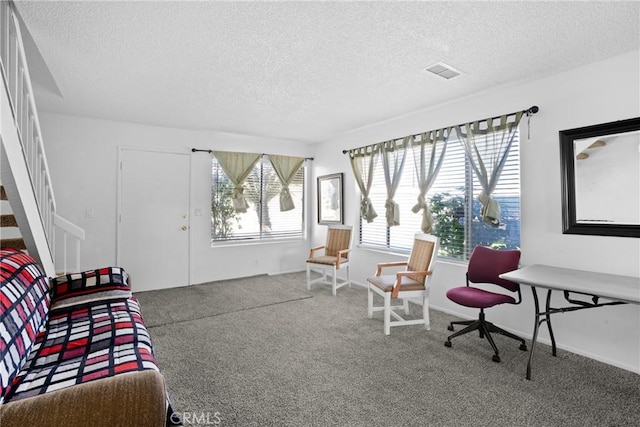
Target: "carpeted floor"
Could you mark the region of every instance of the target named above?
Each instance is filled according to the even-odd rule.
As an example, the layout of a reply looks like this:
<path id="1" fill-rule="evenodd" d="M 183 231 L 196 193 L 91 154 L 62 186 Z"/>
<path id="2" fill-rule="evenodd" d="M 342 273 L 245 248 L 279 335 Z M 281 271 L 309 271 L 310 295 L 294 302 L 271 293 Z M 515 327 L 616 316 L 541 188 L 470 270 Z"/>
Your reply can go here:
<path id="1" fill-rule="evenodd" d="M 563 351 L 553 358 L 547 345 L 539 345 L 534 356 L 532 382 L 524 378 L 528 352 L 518 351 L 518 343 L 502 336 L 495 338 L 501 353 L 502 363 L 491 362 L 492 351 L 488 343 L 471 334 L 454 340 L 452 349 L 443 346 L 449 332 L 446 327 L 452 316 L 431 309 L 432 330 L 428 331 L 419 326 L 392 328 L 390 336 L 383 336 L 382 313 L 369 320 L 366 315 L 366 290 L 356 286 L 339 290 L 337 297 L 332 297 L 328 286 L 318 285 L 306 292 L 303 272 L 276 276 L 260 276 L 136 294 L 153 339 L 159 365 L 166 378 L 175 409 L 182 414 L 187 425 L 259 426 L 640 426 L 640 375 Z"/>

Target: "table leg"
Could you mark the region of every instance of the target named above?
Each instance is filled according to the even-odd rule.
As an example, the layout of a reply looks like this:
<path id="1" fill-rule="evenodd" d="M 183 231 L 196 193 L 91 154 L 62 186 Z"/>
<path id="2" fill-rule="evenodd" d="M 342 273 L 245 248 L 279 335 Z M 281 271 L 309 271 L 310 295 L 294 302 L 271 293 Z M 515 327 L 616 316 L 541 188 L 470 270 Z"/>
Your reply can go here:
<path id="1" fill-rule="evenodd" d="M 550 307 L 552 290 L 548 288 L 546 298 L 545 311 L 541 313 L 537 292 L 535 287 L 531 286 L 534 301 L 535 311 L 535 319 L 534 330 L 532 338 L 531 347 L 527 366 L 526 377 L 529 381 L 531 378 L 531 367 L 533 355 L 536 345 L 540 325 L 544 322 L 546 322 L 552 345 L 552 355 L 557 357 L 557 350 L 556 343 L 551 324 L 551 315 L 554 310 Z"/>
<path id="2" fill-rule="evenodd" d="M 531 379 L 531 366 L 534 350 L 535 350 L 540 323 L 541 323 L 540 318 L 541 312 L 540 314 L 539 303 L 535 286 L 531 286 L 533 297 L 535 309 L 535 318 L 533 335 L 532 336 L 531 347 L 528 360 L 526 372 L 526 379 L 529 380 Z"/>
<path id="3" fill-rule="evenodd" d="M 557 351 L 556 344 L 552 328 L 550 314 L 551 316 L 551 308 L 550 306 L 552 289 L 548 289 L 547 293 L 546 304 L 546 314 L 545 312 L 546 321 L 552 345 L 552 355 L 557 357 Z"/>

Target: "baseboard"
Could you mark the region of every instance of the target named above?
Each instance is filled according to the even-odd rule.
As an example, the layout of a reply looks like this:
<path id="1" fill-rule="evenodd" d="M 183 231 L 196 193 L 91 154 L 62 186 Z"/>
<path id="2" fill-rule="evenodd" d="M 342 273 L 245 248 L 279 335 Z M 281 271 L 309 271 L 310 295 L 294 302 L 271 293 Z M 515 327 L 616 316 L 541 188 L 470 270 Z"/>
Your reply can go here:
<path id="1" fill-rule="evenodd" d="M 268 276 L 275 276 L 285 274 L 301 273 L 305 273 L 307 271 L 305 270 L 291 270 L 287 271 L 271 272 L 267 273 Z M 360 282 L 351 280 L 351 284 L 354 285 L 361 287 L 365 289 L 369 286 L 365 283 Z M 311 270 L 321 274 L 323 273 L 321 271 Z"/>
<path id="2" fill-rule="evenodd" d="M 640 374 L 640 364 L 637 366 L 627 365 L 614 360 L 591 353 L 586 351 L 562 344 L 556 341 L 556 348 L 559 350 L 565 351 L 604 363 L 610 365 L 629 371 Z M 477 318 L 475 317 L 467 316 L 455 311 L 432 305 L 429 308 L 454 316 L 458 317 L 464 320 L 472 320 Z M 506 330 L 530 341 L 531 341 L 534 332 L 526 332 L 504 327 L 501 324 L 500 327 Z M 550 338 L 542 337 L 538 337 L 537 342 L 539 344 L 544 344 L 550 347 L 552 344 Z"/>
<path id="3" fill-rule="evenodd" d="M 368 288 L 368 285 L 364 283 L 352 280 L 351 283 L 353 285 L 355 285 L 363 288 L 366 289 Z"/>
<path id="4" fill-rule="evenodd" d="M 635 373 L 640 374 L 640 365 L 638 366 L 627 365 L 618 361 L 617 361 L 588 352 L 568 346 L 561 345 L 557 343 L 556 344 L 557 349 L 569 352 L 610 365 Z M 538 340 L 538 342 L 541 342 L 551 346 L 550 340 L 543 339 L 545 340 Z"/>
<path id="5" fill-rule="evenodd" d="M 305 272 L 305 270 L 289 270 L 287 271 L 271 272 L 265 273 L 269 276 L 274 276 L 286 274 L 301 273 Z"/>

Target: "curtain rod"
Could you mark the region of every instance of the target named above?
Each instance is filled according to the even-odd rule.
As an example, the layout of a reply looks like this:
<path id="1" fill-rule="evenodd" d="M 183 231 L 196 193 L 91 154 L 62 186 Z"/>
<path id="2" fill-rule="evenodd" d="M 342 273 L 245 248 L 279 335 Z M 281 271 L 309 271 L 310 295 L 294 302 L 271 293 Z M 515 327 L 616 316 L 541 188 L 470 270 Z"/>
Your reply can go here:
<path id="1" fill-rule="evenodd" d="M 535 105 L 527 109 L 520 111 L 524 114 L 528 116 L 535 114 L 539 111 L 539 107 Z M 480 122 L 485 121 L 489 121 L 497 119 L 502 117 L 502 115 L 498 116 L 495 116 L 487 119 L 479 120 Z M 408 136 L 414 138 L 421 135 L 422 133 L 418 134 L 410 135 Z M 448 126 L 445 128 L 450 128 L 458 126 L 462 126 L 465 124 L 458 124 L 460 125 Z M 345 154 L 351 150 L 342 150 L 342 153 Z M 510 114 L 507 114 L 507 116 L 511 116 L 519 112 L 515 112 Z M 371 144 L 364 147 L 359 148 L 364 148 L 372 146 L 377 144 Z M 402 136 L 401 138 L 394 138 L 396 139 L 407 138 Z"/>
<path id="2" fill-rule="evenodd" d="M 213 150 L 204 149 L 200 149 L 192 148 L 191 151 L 195 153 L 196 152 L 206 152 L 210 154 L 214 153 L 213 152 Z M 306 157 L 305 160 L 308 160 L 312 161 L 315 159 L 312 157 Z M 269 154 L 262 153 L 261 156 L 264 156 Z"/>

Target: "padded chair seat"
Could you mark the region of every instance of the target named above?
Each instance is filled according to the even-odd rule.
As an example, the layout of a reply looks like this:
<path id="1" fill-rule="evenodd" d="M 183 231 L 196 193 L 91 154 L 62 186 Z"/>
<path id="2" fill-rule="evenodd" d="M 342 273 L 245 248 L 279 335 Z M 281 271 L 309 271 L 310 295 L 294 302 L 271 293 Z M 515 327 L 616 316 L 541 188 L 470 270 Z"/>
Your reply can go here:
<path id="1" fill-rule="evenodd" d="M 335 256 L 330 256 L 323 255 L 307 259 L 307 263 L 319 264 L 328 265 L 335 265 L 337 261 L 337 257 Z M 346 262 L 347 260 L 344 256 L 341 262 Z"/>
<path id="2" fill-rule="evenodd" d="M 458 287 L 448 290 L 446 294 L 447 298 L 463 306 L 477 308 L 488 308 L 500 304 L 509 303 L 514 304 L 516 300 L 511 296 L 492 292 L 477 288 L 463 286 L 465 287 Z"/>
<path id="3" fill-rule="evenodd" d="M 367 279 L 368 282 L 385 292 L 391 292 L 397 278 L 396 275 L 382 275 L 378 276 L 375 276 Z M 424 290 L 425 288 L 424 284 L 411 279 L 408 277 L 402 277 L 401 280 L 400 292 L 405 291 L 413 291 Z"/>

